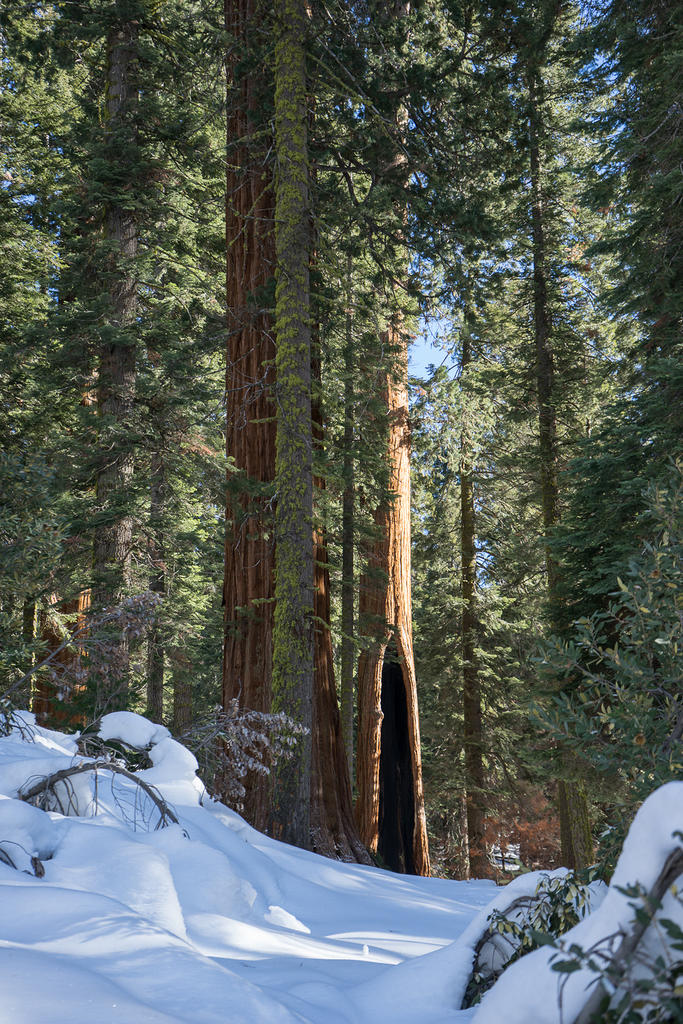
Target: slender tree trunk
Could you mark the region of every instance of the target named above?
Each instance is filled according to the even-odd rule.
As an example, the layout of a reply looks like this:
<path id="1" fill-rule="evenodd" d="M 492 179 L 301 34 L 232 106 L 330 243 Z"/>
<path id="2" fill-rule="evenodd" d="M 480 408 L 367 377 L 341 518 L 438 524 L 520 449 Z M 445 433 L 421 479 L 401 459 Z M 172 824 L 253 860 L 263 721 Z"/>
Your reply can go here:
<path id="1" fill-rule="evenodd" d="M 343 464 L 342 472 L 344 487 L 342 503 L 342 574 L 341 597 L 341 711 L 343 735 L 348 761 L 349 778 L 352 786 L 354 779 L 354 680 L 355 658 L 354 646 L 355 624 L 354 541 L 355 507 L 354 474 L 354 389 L 353 318 L 352 266 L 350 255 L 347 266 L 347 290 L 346 331 L 344 357 L 344 409 Z"/>
<path id="2" fill-rule="evenodd" d="M 275 85 L 275 113 L 277 173 L 275 227 L 277 263 L 276 282 L 276 389 L 277 423 L 275 535 L 276 544 L 275 607 L 273 642 L 273 709 L 287 712 L 309 730 L 290 761 L 278 764 L 273 773 L 273 832 L 286 841 L 304 847 L 310 846 L 311 741 L 314 655 L 313 605 L 312 434 L 311 407 L 311 321 L 309 271 L 311 252 L 305 45 L 307 30 L 306 13 L 302 0 L 276 0 Z"/>
<path id="3" fill-rule="evenodd" d="M 155 452 L 152 456 L 151 473 L 150 506 L 151 560 L 150 591 L 163 598 L 166 588 L 166 578 L 163 521 L 165 498 L 165 469 L 162 455 Z M 148 635 L 147 715 L 152 721 L 163 724 L 164 708 L 164 651 L 162 635 L 156 619 L 150 627 Z"/>
<path id="4" fill-rule="evenodd" d="M 191 728 L 193 719 L 193 692 L 191 679 L 188 672 L 187 660 L 182 652 L 172 649 L 168 652 L 173 678 L 173 734 L 182 735 Z"/>
<path id="5" fill-rule="evenodd" d="M 558 449 L 554 395 L 555 375 L 552 342 L 552 325 L 548 299 L 543 189 L 540 138 L 542 131 L 538 72 L 532 68 L 528 77 L 530 108 L 529 128 L 532 211 L 533 281 L 537 395 L 539 415 L 539 436 L 543 521 L 546 540 L 546 561 L 549 601 L 553 618 L 557 599 L 558 569 L 549 544 L 550 535 L 560 518 L 558 475 Z M 570 868 L 582 869 L 589 866 L 593 858 L 593 847 L 586 796 L 581 787 L 571 780 L 560 780 L 558 786 L 562 855 L 564 864 Z"/>
<path id="6" fill-rule="evenodd" d="M 34 600 L 26 600 L 23 605 L 22 614 L 22 632 L 23 642 L 31 649 L 36 641 L 36 605 Z M 21 702 L 20 706 L 30 707 L 30 700 L 31 684 L 30 680 L 25 690 L 23 688 L 17 695 L 15 699 L 19 702 Z M 24 671 L 27 671 L 35 665 L 35 655 L 32 651 L 26 662 Z"/>
<path id="7" fill-rule="evenodd" d="M 55 655 L 50 664 L 52 679 L 43 674 L 36 682 L 31 705 L 39 723 L 57 725 L 70 728 L 77 728 L 85 724 L 85 714 L 73 706 L 74 701 L 85 689 L 83 650 L 76 644 L 70 648 L 65 648 Z M 50 603 L 65 622 L 65 628 L 69 630 L 81 630 L 90 609 L 91 595 L 89 590 L 82 590 L 74 600 L 60 602 L 56 594 L 52 596 Z M 44 648 L 41 659 L 62 647 L 65 638 L 62 629 L 58 627 L 48 610 L 42 610 L 39 616 L 39 629 Z"/>
<path id="8" fill-rule="evenodd" d="M 275 348 L 268 290 L 275 273 L 274 194 L 268 161 L 268 139 L 258 133 L 261 99 L 256 75 L 236 72 L 245 51 L 250 52 L 265 9 L 259 0 L 225 0 L 225 24 L 231 39 L 227 61 L 228 91 L 226 226 L 226 283 L 228 326 L 226 374 L 227 454 L 236 469 L 228 472 L 224 580 L 225 635 L 223 659 L 223 706 L 236 698 L 242 708 L 270 711 L 274 604 L 274 551 L 272 505 L 276 442 L 275 407 L 273 400 Z M 269 781 L 257 772 L 246 777 L 245 817 L 257 828 L 265 830 L 269 812 Z"/>
<path id="9" fill-rule="evenodd" d="M 467 788 L 467 825 L 470 875 L 476 879 L 490 876 L 490 865 L 486 853 L 484 837 L 484 818 L 485 812 L 481 690 L 476 651 L 477 618 L 476 611 L 476 574 L 477 570 L 474 489 L 471 446 L 467 421 L 468 411 L 464 408 L 464 420 L 461 433 L 460 467 L 462 600 L 461 629 L 463 668 L 464 745 Z M 466 322 L 462 336 L 461 382 L 466 387 L 467 370 L 471 362 L 471 336 Z"/>
<path id="10" fill-rule="evenodd" d="M 100 429 L 100 459 L 96 483 L 96 500 L 101 520 L 94 535 L 94 599 L 99 606 L 119 602 L 129 586 L 133 521 L 129 509 L 134 470 L 134 457 L 130 440 L 133 429 L 136 363 L 135 324 L 137 308 L 137 282 L 132 264 L 137 254 L 137 229 L 135 213 L 118 202 L 111 202 L 106 213 L 106 235 L 111 244 L 111 264 L 108 270 L 110 310 L 110 320 L 100 346 L 97 398 Z M 114 161 L 123 142 L 134 145 L 135 133 L 137 39 L 135 23 L 127 23 L 112 29 L 108 39 L 107 104 L 107 130 L 110 144 L 109 159 Z M 113 699 L 122 704 L 126 701 L 129 653 L 127 639 L 119 634 L 110 640 L 108 674 L 104 675 L 98 698 L 100 709 Z"/>
<path id="11" fill-rule="evenodd" d="M 358 835 L 354 814 L 350 777 L 334 675 L 334 662 L 330 624 L 330 588 L 327 544 L 324 525 L 316 523 L 314 531 L 315 583 L 314 613 L 315 617 L 315 658 L 312 747 L 311 826 L 313 849 L 320 854 L 345 861 L 370 864 L 371 860 Z M 322 384 L 318 342 L 316 332 L 312 373 L 314 387 L 312 409 L 314 445 L 322 451 L 324 435 L 321 401 Z M 314 493 L 322 494 L 325 489 L 325 479 L 320 476 L 313 476 Z"/>

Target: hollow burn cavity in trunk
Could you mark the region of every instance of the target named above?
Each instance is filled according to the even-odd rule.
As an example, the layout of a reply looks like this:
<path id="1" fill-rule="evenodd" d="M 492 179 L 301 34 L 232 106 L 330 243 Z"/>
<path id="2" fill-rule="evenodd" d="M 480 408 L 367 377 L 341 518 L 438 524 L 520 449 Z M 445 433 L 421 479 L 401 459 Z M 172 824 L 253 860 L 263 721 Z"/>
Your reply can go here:
<path id="1" fill-rule="evenodd" d="M 381 706 L 383 716 L 380 745 L 380 787 L 378 852 L 387 867 L 397 872 L 415 873 L 413 853 L 414 809 L 413 777 L 409 737 L 407 700 L 402 670 L 395 649 L 389 648 L 385 656 L 382 668 Z"/>

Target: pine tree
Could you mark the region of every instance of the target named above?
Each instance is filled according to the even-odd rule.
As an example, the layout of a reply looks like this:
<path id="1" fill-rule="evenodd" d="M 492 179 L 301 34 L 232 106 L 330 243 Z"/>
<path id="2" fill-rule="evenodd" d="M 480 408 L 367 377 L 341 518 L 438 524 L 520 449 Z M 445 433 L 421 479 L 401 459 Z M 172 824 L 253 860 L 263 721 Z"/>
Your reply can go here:
<path id="1" fill-rule="evenodd" d="M 608 212 L 608 229 L 592 248 L 593 259 L 605 254 L 616 261 L 619 273 L 600 290 L 601 303 L 617 324 L 624 358 L 618 397 L 606 404 L 604 420 L 576 461 L 572 471 L 572 500 L 558 549 L 567 564 L 565 602 L 569 612 L 564 627 L 577 618 L 606 608 L 620 572 L 624 571 L 653 527 L 646 496 L 649 487 L 667 476 L 667 460 L 680 452 L 681 411 L 681 173 L 679 159 L 680 93 L 676 75 L 671 73 L 680 53 L 681 29 L 675 4 L 639 2 L 600 5 L 584 37 L 584 76 L 598 102 L 588 124 L 601 141 L 600 174 L 587 168 L 587 193 L 595 206 Z"/>

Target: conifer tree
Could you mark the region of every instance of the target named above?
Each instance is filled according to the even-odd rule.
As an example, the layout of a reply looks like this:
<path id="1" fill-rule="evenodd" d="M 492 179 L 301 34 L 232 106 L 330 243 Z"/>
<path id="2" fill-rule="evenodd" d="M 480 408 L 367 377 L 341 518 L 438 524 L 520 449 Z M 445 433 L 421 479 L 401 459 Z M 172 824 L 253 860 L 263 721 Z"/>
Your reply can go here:
<path id="1" fill-rule="evenodd" d="M 359 616 L 375 626 L 371 646 L 361 654 L 358 671 L 358 716 L 357 776 L 359 793 L 357 812 L 361 836 L 370 850 L 377 851 L 391 868 L 409 873 L 430 874 L 422 776 L 420 734 L 412 635 L 410 547 L 410 431 L 408 419 L 407 371 L 408 330 L 397 302 L 396 284 L 388 288 L 389 324 L 383 342 L 396 361 L 382 382 L 388 427 L 387 450 L 390 499 L 376 510 L 378 537 L 369 562 L 375 575 L 361 583 Z M 397 104 L 393 109 L 394 127 L 393 146 L 380 172 L 393 199 L 396 228 L 405 220 L 405 189 L 409 172 L 402 145 L 408 118 L 406 109 Z M 395 46 L 405 45 L 406 20 L 411 6 L 400 1 L 382 14 L 390 22 Z"/>
<path id="2" fill-rule="evenodd" d="M 572 620 L 607 608 L 617 581 L 654 527 L 648 509 L 648 489 L 667 476 L 667 460 L 680 452 L 681 422 L 681 245 L 680 91 L 678 79 L 672 72 L 680 54 L 681 26 L 676 4 L 631 2 L 599 4 L 584 37 L 584 79 L 598 103 L 587 123 L 600 141 L 600 167 L 585 166 L 588 196 L 595 207 L 606 212 L 608 228 L 588 253 L 595 259 L 606 254 L 616 262 L 619 272 L 599 290 L 603 307 L 616 321 L 623 357 L 619 394 L 606 405 L 604 418 L 572 467 L 570 506 L 558 548 L 567 566 L 564 600 L 568 613 L 563 628 Z"/>
<path id="3" fill-rule="evenodd" d="M 133 332 L 137 311 L 137 275 L 134 269 L 138 243 L 138 232 L 134 207 L 130 202 L 131 185 L 139 175 L 137 98 L 139 86 L 137 79 L 137 23 L 132 11 L 122 11 L 120 18 L 115 16 L 107 34 L 106 49 L 106 140 L 102 159 L 108 163 L 105 173 L 108 178 L 109 196 L 105 206 L 105 235 L 108 258 L 105 271 L 109 296 L 109 315 L 99 345 L 97 375 L 97 406 L 100 422 L 98 445 L 100 450 L 96 481 L 96 500 L 100 521 L 94 532 L 94 599 L 98 605 L 115 604 L 121 599 L 130 585 L 130 567 L 132 552 L 132 519 L 128 506 L 134 471 L 134 456 L 130 444 L 135 396 L 136 342 Z M 126 686 L 128 672 L 128 654 L 125 637 L 111 649 L 119 686 Z M 113 695 L 105 690 L 101 698 L 106 701 Z"/>

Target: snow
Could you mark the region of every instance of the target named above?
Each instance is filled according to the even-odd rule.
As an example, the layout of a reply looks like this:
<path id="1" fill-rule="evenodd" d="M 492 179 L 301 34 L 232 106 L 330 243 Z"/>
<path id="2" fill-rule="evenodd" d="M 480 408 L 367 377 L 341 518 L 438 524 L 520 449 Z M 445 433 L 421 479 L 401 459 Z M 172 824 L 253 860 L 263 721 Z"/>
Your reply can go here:
<path id="1" fill-rule="evenodd" d="M 29 781 L 89 759 L 79 755 L 75 739 L 37 727 L 31 716 L 23 716 L 24 732 L 0 738 L 0 845 L 17 869 L 0 862 L 0 985 L 3 995 L 1 1018 L 17 1024 L 179 1024 L 371 1024 L 463 1024 L 467 1021 L 557 1020 L 536 1010 L 539 993 L 555 1004 L 557 979 L 541 957 L 533 971 L 524 967 L 537 953 L 520 962 L 520 978 L 506 989 L 507 971 L 478 1010 L 459 1010 L 472 965 L 473 949 L 492 909 L 536 888 L 538 876 L 524 876 L 502 891 L 489 881 L 458 882 L 403 876 L 364 866 L 341 864 L 283 845 L 253 830 L 239 815 L 210 800 L 196 774 L 196 759 L 164 729 L 127 712 L 104 717 L 99 735 L 149 750 L 152 767 L 137 773 L 171 804 L 180 824 L 155 829 L 153 817 L 131 812 L 139 786 L 124 777 L 98 773 L 97 793 L 90 772 L 75 777 L 78 817 L 32 807 L 17 798 Z M 646 803 L 640 814 L 654 865 L 669 841 L 675 807 L 679 822 L 682 784 L 650 812 Z M 622 880 L 642 867 L 642 849 L 627 848 L 618 870 Z M 612 909 L 604 921 L 614 922 L 621 912 L 610 889 Z M 35 856 L 43 862 L 44 878 L 32 874 Z M 602 907 L 583 924 L 598 920 Z"/>
<path id="2" fill-rule="evenodd" d="M 32 715 L 21 716 L 31 738 L 17 733 L 0 738 L 0 848 L 8 853 L 18 870 L 0 863 L 0 899 L 2 906 L 0 974 L 5 1018 L 19 1024 L 79 1024 L 95 1020 L 135 1024 L 177 1021 L 199 1024 L 301 1022 L 339 1024 L 396 1019 L 425 1021 L 468 1020 L 470 1011 L 459 1012 L 458 978 L 465 979 L 468 954 L 454 983 L 447 967 L 459 935 L 497 891 L 491 882 L 453 883 L 394 875 L 378 869 L 337 863 L 278 843 L 250 828 L 237 814 L 210 800 L 196 774 L 196 758 L 163 729 L 132 713 L 114 713 L 101 719 L 99 736 L 148 750 L 152 767 L 136 773 L 169 801 L 181 824 L 151 831 L 131 811 L 138 787 L 128 779 L 99 772 L 96 793 L 90 772 L 73 777 L 77 816 L 36 809 L 17 797 L 40 777 L 89 760 L 79 754 L 74 738 L 37 727 Z M 43 860 L 44 878 L 32 876 L 32 856 Z"/>
<path id="3" fill-rule="evenodd" d="M 121 740 L 131 746 L 145 749 L 171 735 L 168 729 L 164 726 L 152 723 L 143 717 L 134 713 L 133 712 L 114 712 L 103 716 L 99 724 L 98 733 L 103 740 Z"/>

